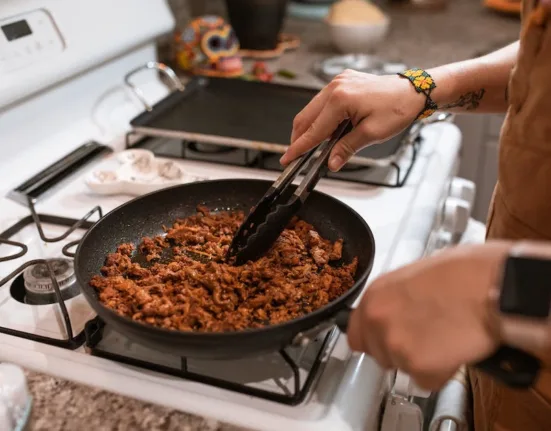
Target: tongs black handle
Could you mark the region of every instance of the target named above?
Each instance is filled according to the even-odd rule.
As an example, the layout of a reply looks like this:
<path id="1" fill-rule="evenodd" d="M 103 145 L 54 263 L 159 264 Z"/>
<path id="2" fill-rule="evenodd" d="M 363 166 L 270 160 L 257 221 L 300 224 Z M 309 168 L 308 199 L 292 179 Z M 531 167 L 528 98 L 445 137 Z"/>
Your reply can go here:
<path id="1" fill-rule="evenodd" d="M 255 233 L 258 227 L 266 218 L 270 212 L 274 204 L 280 199 L 281 195 L 286 188 L 300 172 L 304 166 L 316 150 L 315 148 L 295 160 L 287 166 L 283 172 L 253 208 L 236 233 L 228 250 L 226 258 L 229 259 L 235 256 L 246 244 L 248 238 Z"/>
<path id="2" fill-rule="evenodd" d="M 235 257 L 235 263 L 239 264 L 258 257 L 264 252 L 268 250 L 294 215 L 300 208 L 327 169 L 327 162 L 334 146 L 343 136 L 351 131 L 353 127 L 350 119 L 340 123 L 330 140 L 325 141 L 319 146 L 311 150 L 291 163 L 263 196 L 247 217 L 240 227 L 233 239 L 227 254 L 228 259 Z M 299 185 L 287 202 L 283 202 L 283 198 L 288 196 L 284 192 L 306 165 L 318 152 L 320 153 Z"/>
<path id="3" fill-rule="evenodd" d="M 342 137 L 350 132 L 353 128 L 351 120 L 342 121 L 332 136 L 330 140 L 326 141 L 319 146 L 314 152 L 320 151 L 319 155 L 303 180 L 297 188 L 294 193 L 303 203 L 319 181 L 319 180 L 326 172 L 328 168 L 328 161 L 331 153 L 336 144 Z M 312 157 L 312 153 L 308 159 Z"/>
<path id="4" fill-rule="evenodd" d="M 289 164 L 280 176 L 274 183 L 264 197 L 277 193 L 278 197 L 282 196 L 285 189 L 289 186 L 302 170 L 305 165 L 314 157 L 317 152 L 321 152 L 318 157 L 297 189 L 294 194 L 301 197 L 303 202 L 322 176 L 324 175 L 327 168 L 327 163 L 332 150 L 338 141 L 346 134 L 352 130 L 352 125 L 350 120 L 346 120 L 341 123 L 330 139 L 325 141 L 317 147 L 310 150 Z"/>

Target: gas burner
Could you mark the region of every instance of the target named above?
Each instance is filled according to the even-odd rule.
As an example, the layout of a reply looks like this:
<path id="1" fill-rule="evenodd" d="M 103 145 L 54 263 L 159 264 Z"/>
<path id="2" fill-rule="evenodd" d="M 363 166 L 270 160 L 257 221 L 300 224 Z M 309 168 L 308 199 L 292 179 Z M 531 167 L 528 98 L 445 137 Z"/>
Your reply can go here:
<path id="1" fill-rule="evenodd" d="M 38 263 L 27 267 L 22 274 L 17 277 L 13 282 L 11 288 L 12 297 L 19 301 L 31 305 L 40 305 L 53 304 L 57 302 L 53 281 L 48 270 L 46 263 Z M 80 292 L 76 282 L 76 278 L 72 261 L 64 258 L 48 259 L 47 261 L 58 283 L 62 299 L 67 300 L 78 295 Z"/>
<path id="2" fill-rule="evenodd" d="M 238 149 L 231 147 L 205 143 L 191 142 L 188 144 L 188 148 L 192 151 L 200 153 L 215 154 L 226 153 L 235 151 Z"/>

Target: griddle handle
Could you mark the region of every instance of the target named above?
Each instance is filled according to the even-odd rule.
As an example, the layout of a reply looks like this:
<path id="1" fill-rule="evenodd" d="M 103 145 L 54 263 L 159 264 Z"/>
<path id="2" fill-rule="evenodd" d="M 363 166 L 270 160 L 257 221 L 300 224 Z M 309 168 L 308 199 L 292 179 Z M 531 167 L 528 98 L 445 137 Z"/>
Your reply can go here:
<path id="1" fill-rule="evenodd" d="M 130 81 L 130 78 L 137 73 L 143 70 L 151 70 L 153 69 L 158 71 L 165 75 L 171 82 L 174 90 L 183 91 L 184 87 L 182 83 L 174 71 L 167 65 L 161 62 L 149 61 L 143 65 L 132 70 L 125 75 L 124 80 L 125 85 L 130 88 L 143 105 L 147 111 L 152 111 L 152 107 L 146 99 L 142 90 Z"/>

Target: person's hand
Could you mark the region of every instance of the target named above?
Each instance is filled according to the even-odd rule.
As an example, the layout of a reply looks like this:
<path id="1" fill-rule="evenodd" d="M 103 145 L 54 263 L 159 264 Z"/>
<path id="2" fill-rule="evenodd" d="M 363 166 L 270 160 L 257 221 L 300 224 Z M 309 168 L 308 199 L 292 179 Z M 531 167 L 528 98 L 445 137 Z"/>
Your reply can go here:
<path id="1" fill-rule="evenodd" d="M 382 276 L 373 282 L 350 317 L 348 338 L 351 349 L 365 352 L 371 356 L 384 368 L 401 370 L 409 374 L 418 385 L 428 390 L 438 389 L 446 383 L 462 365 L 475 363 L 490 356 L 499 345 L 499 329 L 497 314 L 492 312 L 490 293 L 499 281 L 501 267 L 511 246 L 507 241 L 473 246 L 461 246 L 422 260 Z"/>
<path id="2" fill-rule="evenodd" d="M 305 152 L 318 145 L 332 134 L 343 120 L 350 118 L 355 128 L 338 142 L 333 150 L 329 162 L 329 168 L 334 171 L 339 170 L 350 158 L 353 154 L 365 146 L 382 142 L 396 135 L 412 123 L 421 111 L 426 101 L 424 96 L 417 93 L 409 81 L 396 75 L 379 76 L 347 70 L 335 78 L 313 98 L 311 102 L 296 116 L 294 120 L 290 146 L 280 161 L 284 166 Z"/>

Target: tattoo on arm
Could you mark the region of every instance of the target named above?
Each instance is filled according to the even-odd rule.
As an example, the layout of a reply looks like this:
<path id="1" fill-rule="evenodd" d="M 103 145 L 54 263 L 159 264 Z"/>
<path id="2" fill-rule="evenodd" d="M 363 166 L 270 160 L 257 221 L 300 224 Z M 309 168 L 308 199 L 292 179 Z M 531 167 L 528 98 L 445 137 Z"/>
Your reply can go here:
<path id="1" fill-rule="evenodd" d="M 455 101 L 447 105 L 440 107 L 441 109 L 464 108 L 467 110 L 475 110 L 479 107 L 480 103 L 483 98 L 485 94 L 485 89 L 481 89 L 478 91 L 470 92 L 462 95 Z"/>

